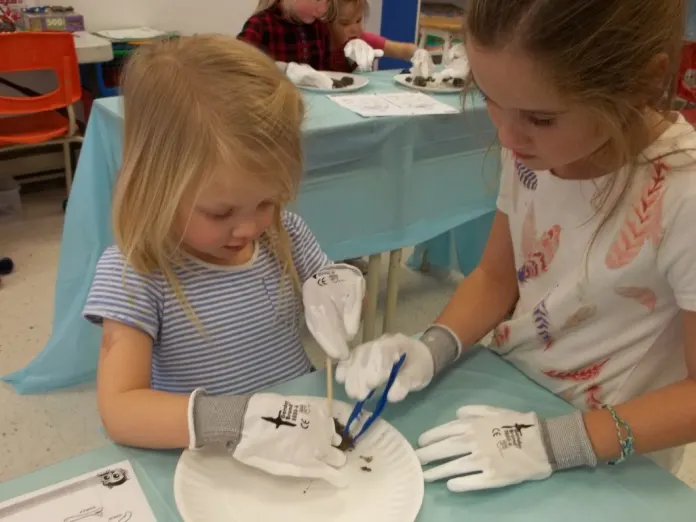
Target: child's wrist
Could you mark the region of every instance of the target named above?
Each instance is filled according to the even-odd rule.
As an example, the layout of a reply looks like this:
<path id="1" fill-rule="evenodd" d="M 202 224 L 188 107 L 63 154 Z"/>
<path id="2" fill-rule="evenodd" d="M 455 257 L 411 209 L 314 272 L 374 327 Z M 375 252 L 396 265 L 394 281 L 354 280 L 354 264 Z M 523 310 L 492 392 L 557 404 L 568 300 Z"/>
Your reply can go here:
<path id="1" fill-rule="evenodd" d="M 552 469 L 556 471 L 580 467 L 597 467 L 598 460 L 593 448 L 586 429 L 582 413 L 578 411 L 569 415 L 548 419 L 541 421 L 540 426 L 542 437 Z"/>
<path id="2" fill-rule="evenodd" d="M 420 340 L 429 350 L 433 359 L 434 367 L 434 375 L 438 374 L 459 358 L 462 350 L 460 341 L 451 329 L 443 325 L 437 324 L 433 324 L 427 328 Z"/>
<path id="3" fill-rule="evenodd" d="M 223 445 L 233 453 L 241 438 L 245 416 L 250 396 L 208 396 L 203 389 L 197 389 L 191 395 L 189 401 L 189 436 L 190 440 L 189 449 L 197 449 L 210 445 Z"/>

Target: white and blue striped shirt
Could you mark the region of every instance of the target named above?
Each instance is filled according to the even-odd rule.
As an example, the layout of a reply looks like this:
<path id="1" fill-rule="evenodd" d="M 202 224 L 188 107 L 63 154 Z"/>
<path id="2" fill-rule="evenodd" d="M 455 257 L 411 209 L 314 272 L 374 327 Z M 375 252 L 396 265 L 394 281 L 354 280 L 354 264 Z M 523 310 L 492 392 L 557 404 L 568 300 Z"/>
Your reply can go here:
<path id="1" fill-rule="evenodd" d="M 247 394 L 308 373 L 312 367 L 300 341 L 301 313 L 301 298 L 294 290 L 289 276 L 281 277 L 281 269 L 273 254 L 262 243 L 258 243 L 252 260 L 244 266 L 228 267 L 207 264 L 191 258 L 176 273 L 184 292 L 198 319 L 198 327 L 190 318 L 162 274 L 142 275 L 126 264 L 124 256 L 117 247 L 111 246 L 101 255 L 83 314 L 91 323 L 100 324 L 107 318 L 138 329 L 153 337 L 151 388 L 169 392 L 187 394 L 202 386 L 209 394 Z M 292 255 L 301 283 L 329 263 L 310 230 L 299 216 L 286 211 L 283 218 L 292 243 Z"/>

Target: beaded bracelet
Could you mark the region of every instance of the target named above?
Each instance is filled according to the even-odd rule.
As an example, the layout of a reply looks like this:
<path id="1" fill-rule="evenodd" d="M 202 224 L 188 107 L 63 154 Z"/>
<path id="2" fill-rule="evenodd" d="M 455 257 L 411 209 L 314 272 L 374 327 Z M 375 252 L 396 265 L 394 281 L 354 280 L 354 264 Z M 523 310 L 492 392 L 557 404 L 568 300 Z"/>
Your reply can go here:
<path id="1" fill-rule="evenodd" d="M 617 459 L 609 462 L 609 465 L 616 465 L 621 463 L 635 453 L 634 444 L 634 439 L 631 427 L 621 418 L 612 406 L 608 405 L 604 405 L 603 408 L 609 411 L 615 423 L 621 448 L 621 456 Z M 625 432 L 625 438 L 623 434 L 622 427 Z"/>

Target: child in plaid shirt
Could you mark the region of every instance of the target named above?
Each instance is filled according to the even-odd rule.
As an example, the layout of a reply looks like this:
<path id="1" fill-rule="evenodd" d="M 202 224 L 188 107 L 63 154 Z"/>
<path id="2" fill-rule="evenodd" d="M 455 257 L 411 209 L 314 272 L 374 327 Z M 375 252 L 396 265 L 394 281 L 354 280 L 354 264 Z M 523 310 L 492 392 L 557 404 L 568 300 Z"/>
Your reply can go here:
<path id="1" fill-rule="evenodd" d="M 333 0 L 261 0 L 254 15 L 247 20 L 238 38 L 262 49 L 278 62 L 288 63 L 306 64 L 318 71 L 329 70 L 331 65 L 330 32 L 328 21 L 334 16 Z"/>

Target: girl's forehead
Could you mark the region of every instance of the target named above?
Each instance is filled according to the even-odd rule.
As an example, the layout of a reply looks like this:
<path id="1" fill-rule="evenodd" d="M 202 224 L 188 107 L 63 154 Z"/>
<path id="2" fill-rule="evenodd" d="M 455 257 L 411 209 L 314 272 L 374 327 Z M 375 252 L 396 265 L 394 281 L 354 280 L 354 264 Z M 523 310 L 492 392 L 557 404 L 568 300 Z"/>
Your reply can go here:
<path id="1" fill-rule="evenodd" d="M 551 80 L 551 75 L 533 58 L 511 46 L 498 49 L 488 49 L 469 41 L 466 45 L 471 72 L 476 83 L 480 90 L 497 105 L 506 109 L 515 109 L 528 112 L 559 112 L 565 109 L 567 104 Z"/>
<path id="2" fill-rule="evenodd" d="M 363 14 L 363 6 L 362 2 L 348 2 L 339 0 L 337 5 L 338 9 L 339 15 L 342 19 L 347 19 L 357 17 Z"/>

